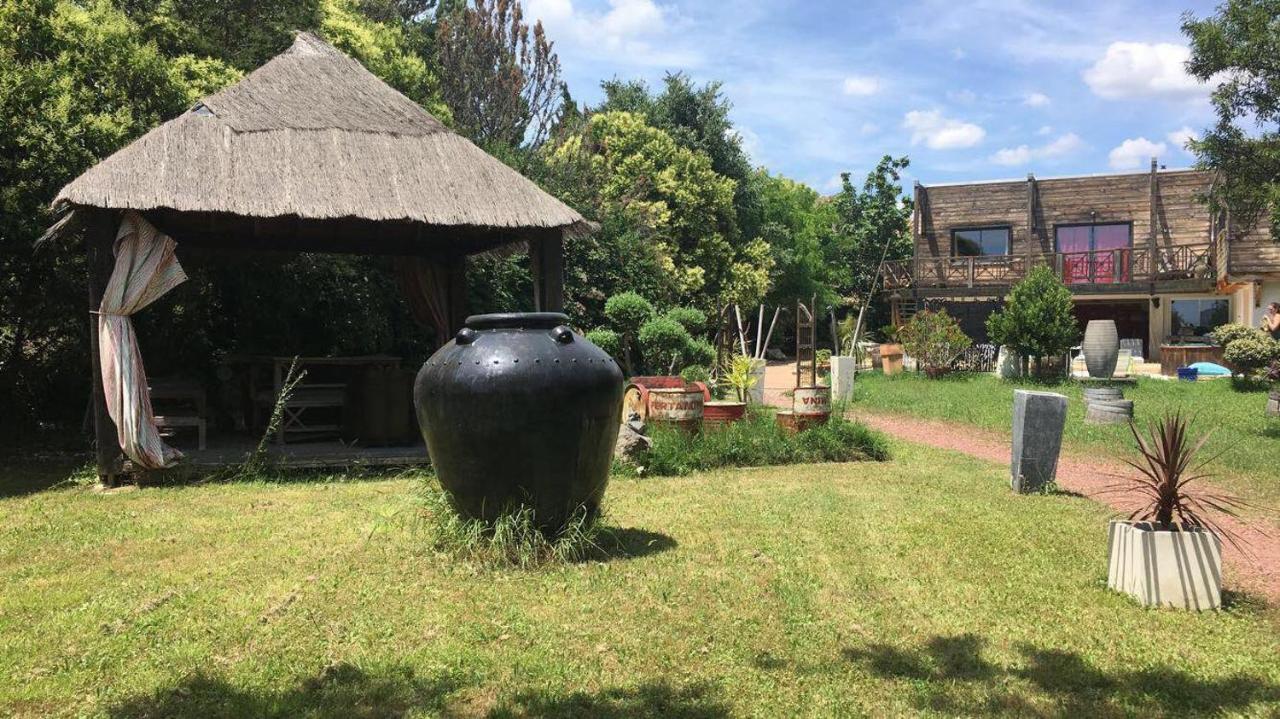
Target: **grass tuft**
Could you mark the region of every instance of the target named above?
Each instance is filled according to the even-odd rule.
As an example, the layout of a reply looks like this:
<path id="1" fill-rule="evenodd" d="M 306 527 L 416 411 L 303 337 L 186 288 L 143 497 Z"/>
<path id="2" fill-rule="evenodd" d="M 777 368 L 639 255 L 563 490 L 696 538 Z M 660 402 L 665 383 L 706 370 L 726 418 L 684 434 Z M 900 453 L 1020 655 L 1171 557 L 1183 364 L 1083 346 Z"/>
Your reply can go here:
<path id="1" fill-rule="evenodd" d="M 859 423 L 834 415 L 827 424 L 793 435 L 778 426 L 771 411 L 753 410 L 742 420 L 722 428 L 709 429 L 697 434 L 690 434 L 674 429 L 651 424 L 653 443 L 643 473 L 660 476 L 678 476 L 724 467 L 749 467 L 823 462 L 882 461 L 889 459 L 888 443 L 884 436 Z"/>
<path id="2" fill-rule="evenodd" d="M 484 567 L 529 569 L 580 562 L 600 551 L 599 542 L 604 531 L 599 515 L 590 517 L 585 508 L 574 514 L 558 533 L 550 535 L 539 528 L 533 508 L 526 505 L 517 505 L 502 514 L 492 523 L 460 516 L 450 504 L 446 491 L 433 479 L 423 479 L 418 485 L 416 493 L 419 527 L 425 534 L 427 547 L 458 560 Z"/>

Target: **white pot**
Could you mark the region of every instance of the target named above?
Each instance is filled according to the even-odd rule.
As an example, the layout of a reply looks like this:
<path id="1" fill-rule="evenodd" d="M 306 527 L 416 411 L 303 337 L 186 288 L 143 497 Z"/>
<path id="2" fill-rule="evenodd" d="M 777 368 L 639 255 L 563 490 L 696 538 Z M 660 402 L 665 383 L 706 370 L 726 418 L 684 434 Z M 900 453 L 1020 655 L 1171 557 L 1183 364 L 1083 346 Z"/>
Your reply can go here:
<path id="1" fill-rule="evenodd" d="M 764 405 L 766 360 L 759 360 L 753 360 L 751 374 L 757 380 L 747 392 L 747 404 Z"/>
<path id="2" fill-rule="evenodd" d="M 1108 585 L 1111 589 L 1131 595 L 1145 606 L 1159 606 L 1193 610 L 1218 609 L 1221 605 L 1221 541 L 1211 532 L 1199 527 L 1175 531 L 1155 529 L 1150 522 L 1111 521 L 1109 528 L 1109 562 Z"/>

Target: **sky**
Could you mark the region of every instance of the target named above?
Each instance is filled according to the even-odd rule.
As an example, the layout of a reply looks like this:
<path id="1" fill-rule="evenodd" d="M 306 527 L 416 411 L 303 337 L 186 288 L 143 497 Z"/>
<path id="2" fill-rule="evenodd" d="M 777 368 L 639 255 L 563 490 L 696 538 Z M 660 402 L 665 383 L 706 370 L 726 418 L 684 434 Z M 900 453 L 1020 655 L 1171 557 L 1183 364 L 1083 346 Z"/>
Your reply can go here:
<path id="1" fill-rule="evenodd" d="M 908 155 L 912 163 L 903 185 L 1025 177 L 1030 171 L 1040 177 L 1146 169 L 1153 154 L 1170 169 L 1193 163 L 1184 141 L 1212 123 L 1209 87 L 1187 76 L 1182 66 L 1189 53 L 1179 23 L 1184 10 L 1205 18 L 1215 2 L 1143 0 L 1037 2 L 1030 0 L 765 1 L 663 0 L 525 0 L 526 16 L 541 19 L 558 52 L 569 89 L 580 102 L 598 102 L 601 80 L 642 78 L 657 88 L 666 72 L 684 72 L 699 83 L 718 80 L 733 107 L 731 116 L 754 163 L 828 193 L 838 190 L 841 171 L 862 178 L 883 154 Z"/>

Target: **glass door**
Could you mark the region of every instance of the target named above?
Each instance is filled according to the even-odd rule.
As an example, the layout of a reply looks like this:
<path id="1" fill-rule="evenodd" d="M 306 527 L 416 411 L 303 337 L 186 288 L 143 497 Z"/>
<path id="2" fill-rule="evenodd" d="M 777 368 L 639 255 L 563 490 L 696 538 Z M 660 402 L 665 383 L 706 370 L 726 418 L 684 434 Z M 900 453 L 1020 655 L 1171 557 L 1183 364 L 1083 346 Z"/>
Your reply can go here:
<path id="1" fill-rule="evenodd" d="M 1056 228 L 1057 251 L 1061 254 L 1063 280 L 1065 284 L 1122 282 L 1131 280 L 1132 246 L 1131 226 L 1127 224 L 1101 224 L 1065 226 Z"/>

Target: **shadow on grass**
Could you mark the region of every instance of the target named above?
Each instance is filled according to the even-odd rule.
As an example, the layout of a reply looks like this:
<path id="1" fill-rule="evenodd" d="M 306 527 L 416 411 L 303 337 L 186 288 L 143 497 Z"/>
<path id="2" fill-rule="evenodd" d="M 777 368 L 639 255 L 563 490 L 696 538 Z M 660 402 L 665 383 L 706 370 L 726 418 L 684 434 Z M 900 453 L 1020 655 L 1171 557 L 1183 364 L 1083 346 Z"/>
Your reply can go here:
<path id="1" fill-rule="evenodd" d="M 594 561 L 608 561 L 620 559 L 633 559 L 668 551 L 677 547 L 679 543 L 669 535 L 638 528 L 603 527 L 596 542 L 597 548 L 584 559 Z"/>
<path id="2" fill-rule="evenodd" d="M 1271 383 L 1263 379 L 1237 376 L 1232 376 L 1230 379 L 1232 389 L 1241 393 L 1266 393 L 1271 387 Z"/>
<path id="3" fill-rule="evenodd" d="M 141 718 L 208 719 L 255 717 L 398 717 L 411 712 L 442 713 L 446 708 L 446 696 L 460 687 L 453 679 L 426 679 L 416 676 L 411 668 L 397 667 L 376 673 L 370 673 L 349 664 L 335 664 L 290 689 L 279 692 L 258 692 L 234 686 L 223 679 L 200 673 L 190 676 L 176 685 L 151 694 L 128 698 L 109 708 L 108 716 L 135 719 Z"/>
<path id="4" fill-rule="evenodd" d="M 637 719 L 643 717 L 659 717 L 673 719 L 714 719 L 728 716 L 730 712 L 717 686 L 704 682 L 683 686 L 677 686 L 662 681 L 646 683 L 637 687 L 614 688 L 596 692 L 579 691 L 560 695 L 549 695 L 539 692 L 529 692 L 518 695 L 508 704 L 489 713 L 490 719 L 514 719 L 518 717 L 577 717 L 599 719 Z"/>
<path id="5" fill-rule="evenodd" d="M 76 477 L 88 458 L 80 453 L 36 453 L 24 454 L 13 452 L 0 453 L 0 498 L 17 497 L 70 486 L 78 484 Z"/>
<path id="6" fill-rule="evenodd" d="M 1010 667 L 989 663 L 981 654 L 986 640 L 973 634 L 933 637 L 917 648 L 905 649 L 880 642 L 843 650 L 843 657 L 881 677 L 911 681 L 919 689 L 917 700 L 922 710 L 964 715 L 979 714 L 1015 716 L 1044 714 L 1032 705 L 1032 692 L 1018 690 L 1017 684 L 1024 682 L 1057 706 L 1055 711 L 1067 716 L 1091 716 L 1137 713 L 1200 715 L 1248 711 L 1255 703 L 1267 704 L 1280 701 L 1280 685 L 1258 676 L 1239 674 L 1221 679 L 1204 679 L 1167 665 L 1128 668 L 1110 672 L 1102 671 L 1074 652 L 1025 644 L 1019 647 L 1024 666 Z"/>

